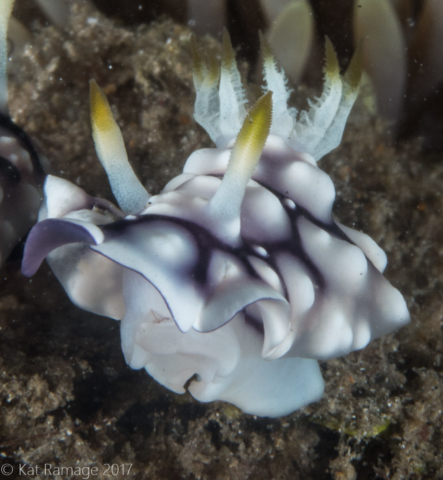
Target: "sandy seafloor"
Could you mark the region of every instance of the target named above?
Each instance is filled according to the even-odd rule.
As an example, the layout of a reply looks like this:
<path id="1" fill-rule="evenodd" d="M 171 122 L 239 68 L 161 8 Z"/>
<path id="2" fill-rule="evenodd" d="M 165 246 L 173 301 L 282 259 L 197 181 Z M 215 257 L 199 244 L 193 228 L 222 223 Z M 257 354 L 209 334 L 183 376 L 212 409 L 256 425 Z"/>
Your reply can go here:
<path id="1" fill-rule="evenodd" d="M 391 148 L 386 124 L 358 107 L 352 115 L 341 146 L 319 164 L 333 177 L 337 190 L 336 216 L 343 223 L 365 231 L 386 250 L 389 260 L 386 277 L 405 295 L 413 318 L 411 324 L 394 334 L 376 341 L 362 351 L 320 365 L 327 385 L 323 400 L 286 417 L 277 419 L 256 418 L 220 401 L 203 405 L 188 395 L 179 396 L 163 388 L 142 371 L 128 369 L 121 353 L 118 322 L 90 314 L 73 306 L 46 264 L 31 280 L 21 276 L 19 259 L 12 259 L 2 268 L 0 291 L 0 465 L 11 464 L 15 469 L 14 475 L 0 478 L 20 478 L 18 467 L 26 465 L 27 478 L 71 478 L 67 475 L 45 475 L 29 468 L 60 467 L 97 467 L 97 473 L 89 478 L 128 478 L 127 471 L 131 464 L 130 479 L 292 479 L 443 479 L 442 372 L 443 225 L 442 220 L 443 155 L 423 155 L 415 143 Z M 192 150 L 212 145 L 207 135 L 192 119 L 194 94 L 187 28 L 168 21 L 132 29 L 120 27 L 96 13 L 76 7 L 67 34 L 49 26 L 36 31 L 31 44 L 11 62 L 10 103 L 13 119 L 33 137 L 49 159 L 54 173 L 75 182 L 92 195 L 112 198 L 105 174 L 95 155 L 89 126 L 88 81 L 94 77 L 107 93 L 124 136 L 130 160 L 141 179 L 152 192 L 158 192 L 169 179 L 178 174 Z M 219 48 L 214 39 L 202 41 L 215 51 Z M 106 472 L 106 464 L 120 466 Z"/>

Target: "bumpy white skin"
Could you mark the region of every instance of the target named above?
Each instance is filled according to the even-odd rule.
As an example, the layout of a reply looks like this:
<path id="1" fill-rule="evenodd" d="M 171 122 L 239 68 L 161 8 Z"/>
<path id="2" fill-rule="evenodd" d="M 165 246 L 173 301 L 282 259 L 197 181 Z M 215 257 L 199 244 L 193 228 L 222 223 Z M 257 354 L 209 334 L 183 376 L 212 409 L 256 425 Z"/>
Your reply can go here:
<path id="1" fill-rule="evenodd" d="M 211 201 L 226 175 L 235 137 L 228 131 L 245 119 L 226 118 L 230 111 L 212 111 L 230 102 L 244 102 L 232 64 L 222 70 L 220 101 L 214 102 L 214 91 L 203 92 L 210 103 L 207 110 L 208 126 L 220 148 L 198 150 L 187 160 L 183 174 L 171 180 L 160 195 L 153 196 L 141 214 L 125 216 L 113 206 L 87 196 L 80 188 L 55 177 L 48 177 L 45 187 L 46 204 L 39 223 L 31 230 L 25 251 L 23 273 L 33 275 L 45 257 L 75 304 L 87 310 L 121 320 L 122 347 L 127 363 L 134 368 L 145 368 L 159 383 L 180 394 L 191 377 L 189 392 L 200 401 L 224 400 L 236 405 L 249 414 L 274 417 L 287 414 L 321 397 L 324 386 L 317 360 L 337 357 L 366 346 L 370 340 L 391 332 L 410 321 L 404 298 L 381 274 L 387 262 L 384 252 L 367 236 L 336 223 L 331 216 L 335 193 L 331 178 L 317 167 L 314 157 L 307 151 L 318 152 L 341 139 L 343 116 L 350 101 L 338 75 L 333 80 L 341 84 L 327 87 L 325 93 L 296 129 L 284 104 L 287 97 L 284 76 L 268 59 L 268 85 L 274 89 L 273 124 L 256 169 L 247 184 L 238 214 L 239 234 L 232 225 L 232 211 L 229 223 L 219 224 L 226 217 L 211 218 Z M 200 64 L 196 104 L 201 110 L 205 71 Z M 241 104 L 231 114 L 244 117 Z M 285 127 L 281 136 L 276 134 L 276 125 Z M 317 122 L 310 133 L 306 130 L 309 122 Z"/>

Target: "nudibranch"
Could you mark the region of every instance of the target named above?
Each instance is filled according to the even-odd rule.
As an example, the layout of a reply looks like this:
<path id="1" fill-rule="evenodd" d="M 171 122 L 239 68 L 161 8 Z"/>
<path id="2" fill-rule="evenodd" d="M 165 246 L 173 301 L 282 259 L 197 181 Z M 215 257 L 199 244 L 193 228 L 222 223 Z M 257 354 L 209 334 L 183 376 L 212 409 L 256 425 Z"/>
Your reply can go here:
<path id="1" fill-rule="evenodd" d="M 221 69 L 208 60 L 192 38 L 196 95 L 194 117 L 215 142 L 215 148 L 199 149 L 188 158 L 182 174 L 170 181 L 159 195 L 150 196 L 130 167 L 119 127 L 114 120 L 107 99 L 93 80 L 90 87 L 92 133 L 98 157 L 105 169 L 119 208 L 104 200 L 90 197 L 80 187 L 56 176 L 48 176 L 44 186 L 45 200 L 37 223 L 30 232 L 25 248 L 22 270 L 28 277 L 35 273 L 45 257 L 74 304 L 86 310 L 120 320 L 122 346 L 126 362 L 134 369 L 145 368 L 154 379 L 174 392 L 184 393 L 186 387 L 195 398 L 204 402 L 219 400 L 230 402 L 249 414 L 273 417 L 287 414 L 321 398 L 325 386 L 317 360 L 331 359 L 364 347 L 373 339 L 396 330 L 410 320 L 404 297 L 383 276 L 387 255 L 368 236 L 338 223 L 332 215 L 335 192 L 331 178 L 316 165 L 319 159 L 339 144 L 360 80 L 359 55 L 355 56 L 343 78 L 331 43 L 326 40 L 325 85 L 321 97 L 299 114 L 287 106 L 289 93 L 284 72 L 278 67 L 266 39 L 261 38 L 265 80 L 264 95 L 248 110 L 230 39 L 226 33 L 223 40 Z"/>
<path id="2" fill-rule="evenodd" d="M 8 59 L 7 36 L 8 23 L 14 0 L 1 0 L 0 5 L 0 265 L 4 262 L 17 243 L 37 221 L 38 212 L 42 201 L 42 187 L 44 179 L 44 172 L 40 158 L 30 139 L 22 129 L 13 122 L 9 114 L 8 103 L 7 68 Z"/>

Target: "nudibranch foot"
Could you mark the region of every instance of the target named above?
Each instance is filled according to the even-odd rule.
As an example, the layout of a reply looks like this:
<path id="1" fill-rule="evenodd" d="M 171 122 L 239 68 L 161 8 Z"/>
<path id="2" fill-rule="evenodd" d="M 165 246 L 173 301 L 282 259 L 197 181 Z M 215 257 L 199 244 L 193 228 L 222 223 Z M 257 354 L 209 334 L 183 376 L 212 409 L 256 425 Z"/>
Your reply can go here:
<path id="1" fill-rule="evenodd" d="M 94 80 L 91 80 L 90 85 L 91 121 L 94 142 L 98 158 L 102 164 L 106 172 L 114 194 L 122 210 L 126 213 L 140 213 L 147 205 L 150 196 L 136 176 L 128 160 L 121 131 L 114 119 L 107 99 Z"/>

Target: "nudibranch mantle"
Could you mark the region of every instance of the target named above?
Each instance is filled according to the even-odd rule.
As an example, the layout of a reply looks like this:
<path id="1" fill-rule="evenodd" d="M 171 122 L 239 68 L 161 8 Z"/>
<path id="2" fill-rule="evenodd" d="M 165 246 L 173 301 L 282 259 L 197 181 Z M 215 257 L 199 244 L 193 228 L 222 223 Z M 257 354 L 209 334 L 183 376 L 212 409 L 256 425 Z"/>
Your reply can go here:
<path id="1" fill-rule="evenodd" d="M 108 175 L 119 208 L 106 201 L 90 197 L 77 185 L 50 175 L 44 185 L 45 200 L 38 223 L 31 231 L 26 244 L 23 265 L 24 275 L 33 275 L 45 257 L 73 302 L 86 310 L 120 320 L 122 345 L 126 361 L 133 368 L 145 368 L 158 382 L 175 392 L 184 393 L 186 384 L 192 396 L 203 402 L 221 400 L 233 403 L 247 413 L 273 417 L 284 415 L 320 398 L 325 388 L 317 360 L 331 359 L 364 347 L 372 340 L 397 329 L 410 320 L 404 297 L 383 277 L 387 255 L 366 235 L 343 226 L 331 216 L 336 191 L 330 178 L 315 162 L 340 143 L 348 114 L 357 95 L 360 73 L 358 53 L 342 78 L 332 44 L 326 41 L 325 91 L 306 113 L 287 108 L 289 94 L 284 73 L 278 67 L 265 39 L 261 37 L 264 66 L 265 93 L 247 113 L 242 85 L 229 38 L 224 36 L 221 70 L 205 59 L 195 40 L 191 40 L 194 55 L 195 117 L 215 142 L 216 148 L 195 151 L 188 159 L 181 175 L 171 180 L 159 195 L 150 196 L 139 182 L 128 161 L 121 134 L 103 92 L 91 81 L 91 122 L 97 154 Z"/>

